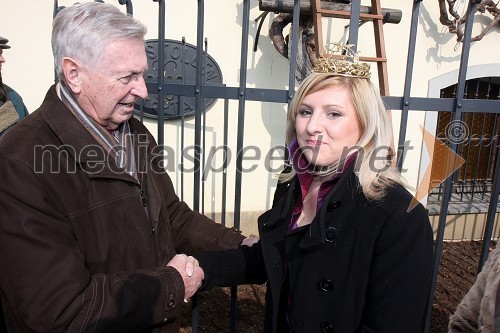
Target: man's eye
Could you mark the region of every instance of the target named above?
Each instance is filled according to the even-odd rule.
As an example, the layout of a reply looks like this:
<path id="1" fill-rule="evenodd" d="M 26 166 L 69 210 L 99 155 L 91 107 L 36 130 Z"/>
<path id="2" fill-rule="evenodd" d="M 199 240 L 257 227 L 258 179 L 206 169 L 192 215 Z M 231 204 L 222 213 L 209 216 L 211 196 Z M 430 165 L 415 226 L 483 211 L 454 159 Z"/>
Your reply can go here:
<path id="1" fill-rule="evenodd" d="M 132 80 L 132 76 L 134 75 L 130 75 L 128 76 L 122 77 L 118 79 L 122 84 L 127 84 Z"/>
<path id="2" fill-rule="evenodd" d="M 127 84 L 131 82 L 132 81 L 139 81 L 139 78 L 142 77 L 142 74 L 138 73 L 134 73 L 120 78 L 117 80 L 119 81 L 123 84 Z"/>

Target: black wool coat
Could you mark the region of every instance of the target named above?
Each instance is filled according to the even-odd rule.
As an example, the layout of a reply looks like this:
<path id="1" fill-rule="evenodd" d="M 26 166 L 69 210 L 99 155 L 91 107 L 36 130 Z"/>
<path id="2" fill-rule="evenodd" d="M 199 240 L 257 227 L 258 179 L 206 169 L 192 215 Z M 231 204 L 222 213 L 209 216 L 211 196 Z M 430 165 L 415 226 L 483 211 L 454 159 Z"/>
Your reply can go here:
<path id="1" fill-rule="evenodd" d="M 421 332 L 432 273 L 433 234 L 426 211 L 421 204 L 408 211 L 413 196 L 399 184 L 389 188 L 385 197 L 379 201 L 367 200 L 360 188 L 352 164 L 325 198 L 324 203 L 313 222 L 300 230 L 288 231 L 288 224 L 300 190 L 297 178 L 288 183 L 280 184 L 276 190 L 273 207 L 258 218 L 260 241 L 251 247 L 243 246 L 235 250 L 201 253 L 197 255 L 205 274 L 204 287 L 267 282 L 265 332 L 284 332 L 279 319 L 284 309 L 288 307 L 290 332 L 388 332 Z M 288 289 L 288 296 L 282 297 L 284 288 Z"/>

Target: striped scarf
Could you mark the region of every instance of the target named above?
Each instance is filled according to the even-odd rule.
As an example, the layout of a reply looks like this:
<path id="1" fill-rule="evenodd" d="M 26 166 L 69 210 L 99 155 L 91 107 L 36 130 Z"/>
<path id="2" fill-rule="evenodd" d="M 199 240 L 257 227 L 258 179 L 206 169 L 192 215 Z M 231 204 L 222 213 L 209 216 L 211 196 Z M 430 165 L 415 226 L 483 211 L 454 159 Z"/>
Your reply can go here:
<path id="1" fill-rule="evenodd" d="M 113 157 L 118 167 L 122 168 L 127 173 L 138 180 L 137 173 L 137 169 L 135 163 L 132 136 L 130 132 L 129 122 L 127 121 L 119 125 L 115 132 L 116 137 L 90 117 L 79 105 L 63 82 L 60 82 L 59 85 L 61 100 L 107 153 L 108 155 Z"/>

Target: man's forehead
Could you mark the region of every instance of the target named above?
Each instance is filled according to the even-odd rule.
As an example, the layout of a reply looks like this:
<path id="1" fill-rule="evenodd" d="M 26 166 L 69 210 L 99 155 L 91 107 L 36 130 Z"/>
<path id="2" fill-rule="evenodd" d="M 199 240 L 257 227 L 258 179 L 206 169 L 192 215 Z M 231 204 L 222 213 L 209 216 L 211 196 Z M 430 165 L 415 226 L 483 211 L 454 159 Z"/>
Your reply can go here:
<path id="1" fill-rule="evenodd" d="M 148 67 L 147 59 L 146 56 L 143 57 L 139 55 L 132 55 L 128 54 L 122 57 L 116 57 L 111 54 L 103 58 L 101 56 L 101 68 L 110 73 L 115 74 L 128 74 L 144 72 Z"/>

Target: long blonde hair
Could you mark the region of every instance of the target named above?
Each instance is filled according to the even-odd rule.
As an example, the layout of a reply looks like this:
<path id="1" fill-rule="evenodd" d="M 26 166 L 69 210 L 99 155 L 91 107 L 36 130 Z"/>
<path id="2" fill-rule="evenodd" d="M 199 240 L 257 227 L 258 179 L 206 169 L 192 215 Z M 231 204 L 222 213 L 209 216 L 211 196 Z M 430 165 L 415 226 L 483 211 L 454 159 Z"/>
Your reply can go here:
<path id="1" fill-rule="evenodd" d="M 346 88 L 357 114 L 362 134 L 353 152 L 357 152 L 355 171 L 364 195 L 369 199 L 380 199 L 384 197 L 387 187 L 397 183 L 407 187 L 406 182 L 391 164 L 393 155 L 392 140 L 393 134 L 391 120 L 377 89 L 368 79 L 352 77 L 345 77 L 327 73 L 311 73 L 300 85 L 292 101 L 287 118 L 286 142 L 289 146 L 296 138 L 295 121 L 298 112 L 305 96 L 327 88 L 340 86 Z M 284 181 L 292 179 L 295 175 L 295 170 L 282 175 L 279 180 Z"/>

